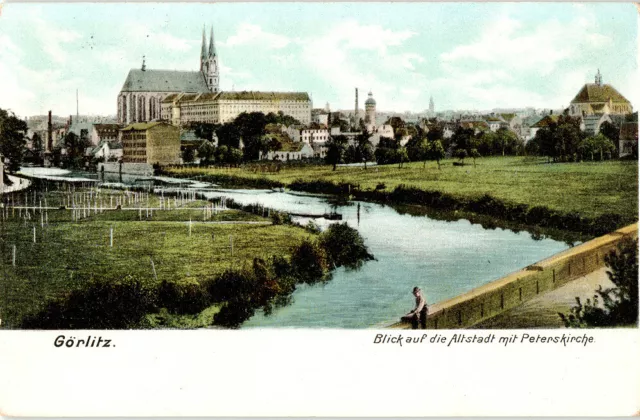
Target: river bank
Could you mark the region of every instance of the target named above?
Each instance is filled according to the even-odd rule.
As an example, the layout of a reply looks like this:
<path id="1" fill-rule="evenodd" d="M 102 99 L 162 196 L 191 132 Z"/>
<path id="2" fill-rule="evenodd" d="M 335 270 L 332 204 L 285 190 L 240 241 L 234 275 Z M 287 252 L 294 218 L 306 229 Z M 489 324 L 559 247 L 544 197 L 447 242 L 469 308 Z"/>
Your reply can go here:
<path id="1" fill-rule="evenodd" d="M 415 205 L 446 212 L 461 212 L 460 218 L 469 218 L 475 215 L 488 216 L 497 220 L 517 225 L 531 231 L 542 228 L 572 232 L 592 237 L 610 232 L 635 221 L 632 217 L 614 213 L 603 213 L 595 217 L 588 217 L 576 212 L 565 212 L 551 209 L 543 205 L 530 206 L 526 204 L 507 202 L 488 194 L 470 197 L 453 195 L 436 190 L 425 190 L 401 184 L 389 191 L 387 188 L 363 189 L 360 184 L 319 180 L 307 181 L 297 179 L 285 184 L 281 181 L 264 178 L 246 177 L 234 174 L 204 174 L 195 168 L 190 170 L 168 171 L 168 175 L 179 173 L 183 177 L 192 177 L 197 180 L 220 184 L 228 187 L 245 188 L 280 188 L 285 187 L 295 191 L 333 195 L 350 199 L 395 205 Z"/>

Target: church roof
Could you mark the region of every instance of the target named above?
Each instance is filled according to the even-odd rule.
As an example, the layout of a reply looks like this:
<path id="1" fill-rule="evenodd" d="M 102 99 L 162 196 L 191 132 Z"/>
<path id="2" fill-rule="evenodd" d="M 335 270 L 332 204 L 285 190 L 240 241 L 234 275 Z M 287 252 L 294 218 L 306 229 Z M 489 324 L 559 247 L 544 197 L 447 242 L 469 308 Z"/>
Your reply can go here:
<path id="1" fill-rule="evenodd" d="M 121 90 L 125 92 L 187 92 L 191 93 L 196 92 L 207 92 L 209 91 L 203 74 L 199 71 L 182 71 L 160 70 L 151 70 L 131 69 Z"/>
<path id="2" fill-rule="evenodd" d="M 608 84 L 600 85 L 593 83 L 585 84 L 576 96 L 570 103 L 607 102 L 611 99 L 614 102 L 630 103 L 627 99 L 618 92 L 615 88 Z"/>

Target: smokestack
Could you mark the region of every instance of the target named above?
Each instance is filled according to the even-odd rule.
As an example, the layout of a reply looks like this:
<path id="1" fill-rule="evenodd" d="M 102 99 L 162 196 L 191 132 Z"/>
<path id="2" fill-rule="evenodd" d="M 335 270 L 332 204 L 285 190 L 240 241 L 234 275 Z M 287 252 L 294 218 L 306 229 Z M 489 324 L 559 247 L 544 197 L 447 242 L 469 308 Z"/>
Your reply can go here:
<path id="1" fill-rule="evenodd" d="M 355 88 L 355 104 L 354 123 L 354 127 L 357 131 L 358 125 L 358 88 Z"/>
<path id="2" fill-rule="evenodd" d="M 50 152 L 52 149 L 52 112 L 53 111 L 49 110 L 48 115 L 47 136 L 46 148 L 46 152 Z"/>

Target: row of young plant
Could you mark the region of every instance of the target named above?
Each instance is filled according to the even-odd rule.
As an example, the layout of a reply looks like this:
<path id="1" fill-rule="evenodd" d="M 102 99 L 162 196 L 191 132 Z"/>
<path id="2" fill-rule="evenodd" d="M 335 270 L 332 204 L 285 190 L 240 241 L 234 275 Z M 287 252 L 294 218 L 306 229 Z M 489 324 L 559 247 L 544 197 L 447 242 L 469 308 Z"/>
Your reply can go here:
<path id="1" fill-rule="evenodd" d="M 307 192 L 346 195 L 350 195 L 356 199 L 386 203 L 420 205 L 439 210 L 452 211 L 464 211 L 487 215 L 507 221 L 521 223 L 527 225 L 571 231 L 593 236 L 606 234 L 632 222 L 617 214 L 609 213 L 593 218 L 583 216 L 576 212 L 566 213 L 551 209 L 545 206 L 531 206 L 524 204 L 509 203 L 486 194 L 478 198 L 471 198 L 459 197 L 438 191 L 426 190 L 403 185 L 399 185 L 391 191 L 385 191 L 385 187 L 382 183 L 374 190 L 361 190 L 359 186 L 346 183 L 336 183 L 325 181 L 306 181 L 298 180 L 289 185 L 289 189 Z"/>
<path id="2" fill-rule="evenodd" d="M 290 257 L 274 256 L 268 261 L 255 257 L 250 267 L 239 269 L 230 269 L 213 278 L 200 282 L 190 278 L 151 284 L 133 276 L 116 279 L 98 279 L 90 281 L 84 288 L 73 291 L 64 296 L 48 302 L 42 310 L 24 319 L 21 328 L 34 329 L 122 329 L 151 327 L 148 315 L 164 313 L 175 315 L 195 315 L 214 305 L 218 305 L 222 308 L 213 316 L 212 325 L 235 329 L 261 309 L 267 316 L 276 307 L 287 305 L 298 284 L 313 284 L 330 280 L 331 270 L 337 267 L 358 268 L 366 261 L 373 259 L 359 233 L 344 223 L 332 225 L 315 240 L 306 240 L 292 248 Z"/>

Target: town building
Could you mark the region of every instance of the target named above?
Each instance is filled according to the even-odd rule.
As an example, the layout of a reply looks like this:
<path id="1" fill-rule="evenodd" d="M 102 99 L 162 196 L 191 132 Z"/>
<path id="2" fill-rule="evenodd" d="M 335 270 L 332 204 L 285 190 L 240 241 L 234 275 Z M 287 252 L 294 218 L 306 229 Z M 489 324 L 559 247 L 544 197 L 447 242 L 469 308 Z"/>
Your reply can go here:
<path id="1" fill-rule="evenodd" d="M 325 126 L 325 127 L 328 126 L 328 121 L 329 113 L 330 112 L 325 109 L 320 108 L 316 108 L 311 110 L 311 122 L 314 123 Z"/>
<path id="2" fill-rule="evenodd" d="M 620 130 L 619 141 L 619 157 L 622 157 L 638 153 L 638 122 L 636 121 L 634 122 L 626 122 L 622 123 Z"/>
<path id="3" fill-rule="evenodd" d="M 149 169 L 149 167 L 156 164 L 161 165 L 180 164 L 180 128 L 164 122 L 149 122 L 147 123 L 137 123 L 131 124 L 121 129 L 122 155 L 122 163 L 129 166 L 121 171 L 123 172 L 137 172 L 136 164 L 140 168 Z"/>
<path id="4" fill-rule="evenodd" d="M 605 122 L 612 123 L 612 120 L 608 114 L 602 114 L 598 115 L 596 114 L 582 117 L 581 126 L 581 130 L 585 132 L 587 136 L 593 136 L 597 135 L 600 131 L 601 125 Z"/>
<path id="5" fill-rule="evenodd" d="M 116 161 L 120 160 L 123 156 L 123 148 L 121 144 L 117 141 L 113 141 L 103 140 L 100 144 L 92 149 L 92 156 L 97 159 L 105 161 Z"/>
<path id="6" fill-rule="evenodd" d="M 117 99 L 118 111 L 117 115 L 119 124 L 127 124 L 161 119 L 161 103 L 168 95 L 182 93 L 215 93 L 219 91 L 219 73 L 218 58 L 215 46 L 212 28 L 210 37 L 208 49 L 203 28 L 200 62 L 200 69 L 197 71 L 147 70 L 144 58 L 141 68 L 130 70 Z"/>
<path id="7" fill-rule="evenodd" d="M 617 114 L 624 115 L 632 113 L 633 109 L 631 103 L 611 85 L 602 83 L 602 77 L 598 69 L 595 79 L 595 83 L 591 83 L 585 84 L 572 101 L 569 108 L 570 115 L 575 116 L 587 116 L 597 114 Z"/>
<path id="8" fill-rule="evenodd" d="M 194 122 L 217 123 L 225 123 L 233 120 L 242 113 L 261 112 L 265 114 L 272 113 L 277 114 L 281 112 L 296 119 L 305 125 L 311 123 L 311 114 L 312 102 L 307 92 L 272 92 L 244 91 L 242 92 L 225 92 L 198 94 L 178 93 L 167 96 L 161 103 L 161 119 L 169 121 L 174 125 L 182 126 Z"/>
<path id="9" fill-rule="evenodd" d="M 297 142 L 299 143 L 289 143 L 284 145 L 280 150 L 274 151 L 269 151 L 266 155 L 262 155 L 262 159 L 283 161 L 298 160 L 314 157 L 315 152 L 311 145 L 307 143 Z"/>
<path id="10" fill-rule="evenodd" d="M 120 126 L 117 124 L 93 124 L 90 136 L 91 143 L 95 145 L 100 145 L 101 142 L 117 142 L 119 137 L 119 132 Z"/>

